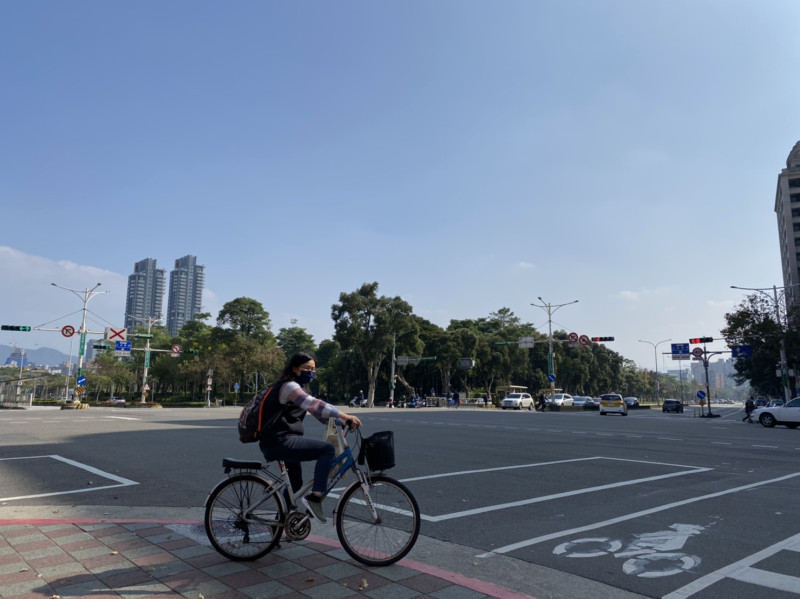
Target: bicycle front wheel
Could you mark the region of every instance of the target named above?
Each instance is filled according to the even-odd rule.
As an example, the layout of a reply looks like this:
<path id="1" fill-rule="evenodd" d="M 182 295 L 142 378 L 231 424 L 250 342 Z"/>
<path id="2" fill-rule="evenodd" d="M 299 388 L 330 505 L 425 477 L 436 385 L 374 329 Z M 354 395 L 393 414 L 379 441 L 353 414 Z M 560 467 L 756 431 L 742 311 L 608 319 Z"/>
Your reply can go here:
<path id="1" fill-rule="evenodd" d="M 219 553 L 232 560 L 241 561 L 249 561 L 258 559 L 271 551 L 279 541 L 285 520 L 285 513 L 283 505 L 275 491 L 276 487 L 262 478 L 252 474 L 240 474 L 223 481 L 212 491 L 206 503 L 204 523 L 207 535 L 212 545 Z"/>
<path id="2" fill-rule="evenodd" d="M 357 482 L 346 489 L 337 507 L 335 522 L 338 537 L 345 551 L 356 560 L 368 566 L 383 566 L 393 564 L 405 556 L 411 550 L 419 535 L 421 518 L 417 501 L 408 489 L 399 481 L 383 475 L 375 475 L 368 477 L 369 485 L 368 490 L 369 498 L 378 516 L 374 518 L 370 509 L 362 485 Z"/>

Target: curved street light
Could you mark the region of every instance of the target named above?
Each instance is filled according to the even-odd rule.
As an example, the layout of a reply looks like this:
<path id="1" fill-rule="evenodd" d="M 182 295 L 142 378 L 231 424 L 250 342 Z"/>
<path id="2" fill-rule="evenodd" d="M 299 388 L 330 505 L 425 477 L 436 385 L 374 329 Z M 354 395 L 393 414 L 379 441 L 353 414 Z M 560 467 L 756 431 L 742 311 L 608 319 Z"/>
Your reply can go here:
<path id="1" fill-rule="evenodd" d="M 554 374 L 553 349 L 552 326 L 552 314 L 560 308 L 571 304 L 578 303 L 577 299 L 573 301 L 562 304 L 553 304 L 545 302 L 540 295 L 538 298 L 542 303 L 541 305 L 535 303 L 531 303 L 532 306 L 538 307 L 543 309 L 547 312 L 548 318 L 548 373 L 551 379 Z M 555 390 L 555 380 L 551 380 L 551 396 L 554 396 Z"/>
<path id="2" fill-rule="evenodd" d="M 654 343 L 646 340 L 639 340 L 639 342 L 650 344 L 654 348 L 655 367 L 656 393 L 657 405 L 660 405 L 660 391 L 659 376 L 657 356 L 657 348 L 660 344 L 665 343 L 671 341 L 671 338 Z"/>

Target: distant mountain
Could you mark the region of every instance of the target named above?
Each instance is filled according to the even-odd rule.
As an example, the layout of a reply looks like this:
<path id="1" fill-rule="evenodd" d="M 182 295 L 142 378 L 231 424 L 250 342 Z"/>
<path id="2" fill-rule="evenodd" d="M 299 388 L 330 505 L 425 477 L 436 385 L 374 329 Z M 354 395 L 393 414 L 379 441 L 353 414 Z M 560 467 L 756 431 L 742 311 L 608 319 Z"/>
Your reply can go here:
<path id="1" fill-rule="evenodd" d="M 28 361 L 39 366 L 50 366 L 54 367 L 60 365 L 61 363 L 69 361 L 69 355 L 54 349 L 48 348 L 38 348 L 25 351 Z M 7 359 L 13 352 L 13 346 L 0 345 L 0 365 L 4 365 Z M 77 356 L 74 356 L 72 361 L 77 362 Z"/>

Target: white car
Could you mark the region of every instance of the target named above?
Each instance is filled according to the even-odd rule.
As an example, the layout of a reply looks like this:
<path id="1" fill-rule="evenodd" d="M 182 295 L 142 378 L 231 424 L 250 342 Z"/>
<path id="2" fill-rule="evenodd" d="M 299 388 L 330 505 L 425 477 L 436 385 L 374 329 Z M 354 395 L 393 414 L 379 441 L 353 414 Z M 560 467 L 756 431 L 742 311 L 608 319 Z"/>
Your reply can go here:
<path id="1" fill-rule="evenodd" d="M 547 398 L 547 403 L 551 405 L 560 406 L 572 406 L 574 401 L 572 395 L 565 393 L 557 393 Z"/>
<path id="2" fill-rule="evenodd" d="M 751 418 L 759 422 L 766 427 L 773 427 L 777 424 L 785 425 L 789 428 L 794 429 L 800 426 L 800 397 L 795 397 L 784 405 L 780 406 L 758 408 L 752 412 Z"/>
<path id="3" fill-rule="evenodd" d="M 503 410 L 508 409 L 513 409 L 520 410 L 525 407 L 529 410 L 533 410 L 533 399 L 531 395 L 527 393 L 511 393 L 502 400 L 500 405 Z"/>

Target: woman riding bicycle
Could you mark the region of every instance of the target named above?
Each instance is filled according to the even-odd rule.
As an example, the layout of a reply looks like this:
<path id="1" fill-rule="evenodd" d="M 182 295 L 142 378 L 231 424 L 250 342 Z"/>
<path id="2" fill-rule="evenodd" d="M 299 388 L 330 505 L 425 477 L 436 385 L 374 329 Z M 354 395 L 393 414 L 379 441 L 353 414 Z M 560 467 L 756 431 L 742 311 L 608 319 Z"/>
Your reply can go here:
<path id="1" fill-rule="evenodd" d="M 337 425 L 346 423 L 351 427 L 358 427 L 362 424 L 359 418 L 345 413 L 334 406 L 310 395 L 305 389 L 316 376 L 316 361 L 309 353 L 301 352 L 294 355 L 287 363 L 278 381 L 279 389 L 276 402 L 270 395 L 270 401 L 264 406 L 266 422 L 273 422 L 273 416 L 277 416 L 272 425 L 262 431 L 259 446 L 266 460 L 281 460 L 285 463 L 293 491 L 300 489 L 303 483 L 301 462 L 316 460 L 312 492 L 300 501 L 318 521 L 326 522 L 322 507 L 323 496 L 326 490 L 328 473 L 335 457 L 335 449 L 333 445 L 324 441 L 304 437 L 303 420 L 308 412 L 325 424 L 330 417 L 337 418 Z"/>

